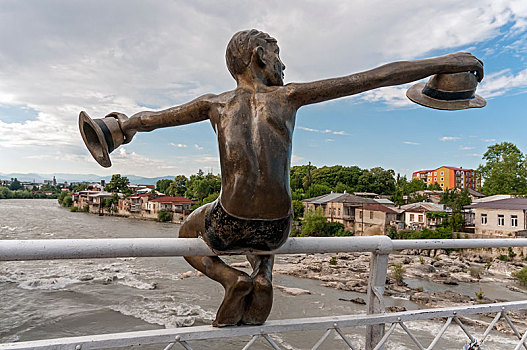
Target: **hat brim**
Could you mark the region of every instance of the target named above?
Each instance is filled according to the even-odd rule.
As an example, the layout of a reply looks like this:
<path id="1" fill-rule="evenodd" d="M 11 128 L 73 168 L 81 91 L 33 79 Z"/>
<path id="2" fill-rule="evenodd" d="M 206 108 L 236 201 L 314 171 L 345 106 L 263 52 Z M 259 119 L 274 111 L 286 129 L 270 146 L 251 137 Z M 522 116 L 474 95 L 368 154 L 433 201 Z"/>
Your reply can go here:
<path id="1" fill-rule="evenodd" d="M 414 85 L 406 91 L 406 95 L 410 100 L 418 104 L 431 108 L 442 110 L 459 110 L 471 108 L 480 108 L 486 106 L 486 100 L 477 94 L 473 99 L 459 100 L 441 100 L 435 99 L 423 94 L 422 91 L 426 84 L 427 83 L 419 83 Z"/>
<path id="2" fill-rule="evenodd" d="M 108 147 L 105 139 L 104 134 L 99 125 L 98 125 L 88 116 L 86 112 L 81 111 L 79 115 L 79 128 L 83 141 L 93 157 L 102 167 L 111 167 L 111 161 L 109 155 Z"/>

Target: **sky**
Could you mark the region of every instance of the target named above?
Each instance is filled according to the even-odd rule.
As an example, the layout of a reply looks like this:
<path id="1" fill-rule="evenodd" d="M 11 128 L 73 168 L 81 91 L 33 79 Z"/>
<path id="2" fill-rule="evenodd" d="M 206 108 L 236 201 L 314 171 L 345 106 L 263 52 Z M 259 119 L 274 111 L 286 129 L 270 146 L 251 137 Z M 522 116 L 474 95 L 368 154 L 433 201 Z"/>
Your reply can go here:
<path id="1" fill-rule="evenodd" d="M 413 171 L 446 165 L 477 168 L 488 146 L 506 141 L 516 144 L 523 152 L 527 152 L 527 0 L 437 1 L 176 1 L 2 1 L 0 5 L 0 173 L 89 173 L 103 175 L 118 173 L 152 177 L 196 173 L 198 169 L 219 174 L 219 159 L 215 134 L 208 121 L 137 134 L 132 142 L 120 147 L 111 154 L 112 168 L 103 168 L 94 161 L 83 143 L 78 128 L 78 114 L 83 110 L 96 119 L 115 110 L 130 115 L 143 110 L 159 110 L 185 103 L 205 93 L 219 93 L 236 87 L 226 67 L 224 58 L 226 45 L 236 31 L 253 28 L 267 32 L 278 40 L 281 57 L 286 66 L 285 82 L 303 82 L 348 75 L 394 61 L 421 59 L 467 50 L 485 62 L 485 77 L 476 92 L 487 100 L 487 107 L 458 111 L 440 111 L 416 105 L 406 98 L 405 92 L 412 84 L 383 88 L 319 104 L 302 107 L 298 112 L 293 141 L 292 165 L 356 165 L 362 168 L 381 167 L 411 176 Z"/>

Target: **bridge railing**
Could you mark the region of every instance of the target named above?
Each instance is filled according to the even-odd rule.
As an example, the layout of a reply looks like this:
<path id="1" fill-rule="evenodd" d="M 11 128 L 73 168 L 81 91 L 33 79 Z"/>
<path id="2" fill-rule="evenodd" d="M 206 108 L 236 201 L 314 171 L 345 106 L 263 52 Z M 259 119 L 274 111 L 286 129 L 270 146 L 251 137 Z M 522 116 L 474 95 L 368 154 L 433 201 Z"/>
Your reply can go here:
<path id="1" fill-rule="evenodd" d="M 483 344 L 498 321 L 503 317 L 518 340 L 515 349 L 527 348 L 527 329 L 520 333 L 507 314 L 511 311 L 527 310 L 527 300 L 522 301 L 409 311 L 386 314 L 383 297 L 390 253 L 404 249 L 455 249 L 527 247 L 527 239 L 460 239 L 438 240 L 392 240 L 384 235 L 371 237 L 290 238 L 284 245 L 271 253 L 278 254 L 359 252 L 371 252 L 366 315 L 351 315 L 267 321 L 264 325 L 233 327 L 219 329 L 206 326 L 95 335 L 0 344 L 0 349 L 39 349 L 44 350 L 73 349 L 80 350 L 113 348 L 144 344 L 165 344 L 165 350 L 177 345 L 191 350 L 191 341 L 198 340 L 251 336 L 243 350 L 249 349 L 257 339 L 262 338 L 275 349 L 281 349 L 269 334 L 274 334 L 294 331 L 325 330 L 324 335 L 313 345 L 313 349 L 318 349 L 332 332 L 336 333 L 350 349 L 359 349 L 344 333 L 341 328 L 366 326 L 365 346 L 367 350 L 382 350 L 398 325 L 408 335 L 411 345 L 418 349 L 434 349 L 446 330 L 453 324 L 457 324 L 467 336 L 466 349 L 476 349 Z M 47 240 L 0 240 L 0 261 L 145 257 L 194 256 L 215 255 L 201 239 L 181 238 L 124 238 L 120 239 L 69 239 Z M 430 344 L 425 348 L 405 322 L 410 321 L 427 320 L 446 317 L 446 322 Z M 461 316 L 496 313 L 496 315 L 479 340 L 475 338 L 464 324 Z M 252 254 L 269 254 L 269 252 L 248 252 Z M 245 250 L 235 254 L 249 254 Z M 391 327 L 386 331 L 387 323 Z"/>

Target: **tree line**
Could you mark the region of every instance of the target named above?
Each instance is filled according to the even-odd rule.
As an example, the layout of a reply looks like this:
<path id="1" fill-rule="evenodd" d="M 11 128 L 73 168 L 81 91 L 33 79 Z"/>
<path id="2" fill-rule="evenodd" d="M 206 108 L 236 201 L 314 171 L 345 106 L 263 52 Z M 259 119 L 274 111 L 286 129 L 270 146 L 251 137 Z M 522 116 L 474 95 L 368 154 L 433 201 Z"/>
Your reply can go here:
<path id="1" fill-rule="evenodd" d="M 290 170 L 290 186 L 293 200 L 299 201 L 333 192 L 337 193 L 370 192 L 382 195 L 388 195 L 398 205 L 404 204 L 404 196 L 408 202 L 420 202 L 427 197 L 415 193 L 424 190 L 441 190 L 440 186 L 436 183 L 428 185 L 420 179 L 408 179 L 392 170 L 379 167 L 368 169 L 363 169 L 357 166 L 346 166 L 338 165 L 317 167 L 309 163 L 305 165 L 293 166 Z M 500 194 L 506 194 L 527 195 L 527 162 L 526 157 L 514 144 L 507 142 L 489 146 L 482 159 L 485 163 L 478 167 L 477 172 L 483 180 L 483 186 L 478 189 L 487 195 Z M 184 197 L 194 200 L 200 205 L 213 201 L 218 197 L 221 187 L 221 178 L 219 174 L 206 174 L 200 169 L 197 174 L 192 175 L 188 178 L 183 175 L 176 176 L 173 180 L 169 179 L 158 180 L 155 189 L 167 195 Z"/>

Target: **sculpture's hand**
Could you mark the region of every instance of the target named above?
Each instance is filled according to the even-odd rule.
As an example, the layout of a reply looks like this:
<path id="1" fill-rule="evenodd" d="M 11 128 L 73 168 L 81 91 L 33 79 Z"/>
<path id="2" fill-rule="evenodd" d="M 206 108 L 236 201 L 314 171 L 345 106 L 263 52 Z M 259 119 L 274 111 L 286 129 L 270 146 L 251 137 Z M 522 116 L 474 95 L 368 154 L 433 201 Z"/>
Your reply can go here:
<path id="1" fill-rule="evenodd" d="M 470 53 L 466 52 L 459 52 L 446 55 L 439 58 L 445 66 L 446 70 L 445 73 L 449 73 L 466 72 L 468 71 L 475 72 L 479 83 L 483 79 L 484 73 L 483 62 L 474 56 Z"/>
<path id="2" fill-rule="evenodd" d="M 106 117 L 112 117 L 118 120 L 122 133 L 123 131 L 124 139 L 123 144 L 126 144 L 130 142 L 135 134 L 136 134 L 137 130 L 125 126 L 130 119 L 125 115 L 125 114 L 117 112 L 112 112 L 105 116 Z"/>

